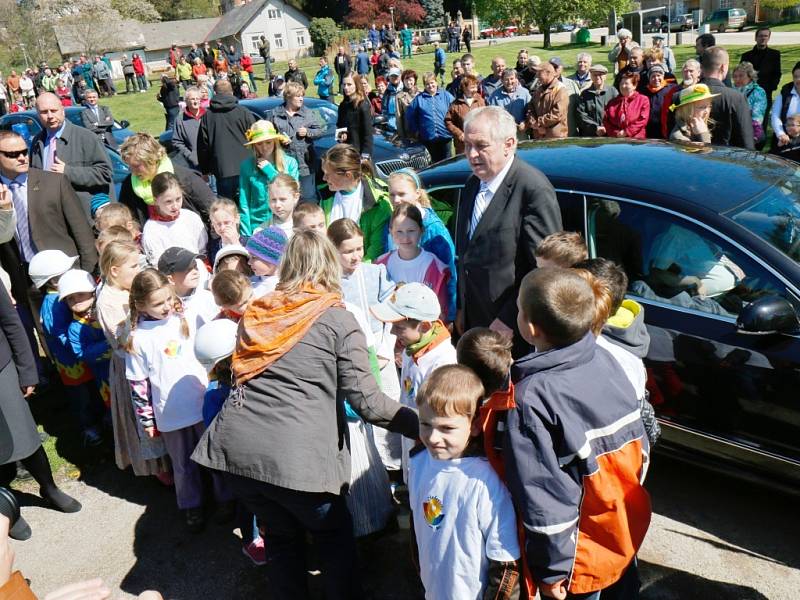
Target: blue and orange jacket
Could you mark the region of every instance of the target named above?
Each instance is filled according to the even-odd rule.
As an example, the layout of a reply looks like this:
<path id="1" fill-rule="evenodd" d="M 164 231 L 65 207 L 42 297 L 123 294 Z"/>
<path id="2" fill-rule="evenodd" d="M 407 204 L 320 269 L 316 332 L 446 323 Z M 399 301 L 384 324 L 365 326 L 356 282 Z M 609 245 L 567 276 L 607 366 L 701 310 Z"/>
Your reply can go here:
<path id="1" fill-rule="evenodd" d="M 68 340 L 68 328 L 73 319 L 73 315 L 65 302 L 59 300 L 58 291 L 49 291 L 44 295 L 40 311 L 40 318 L 45 336 L 45 342 L 64 386 L 77 386 L 92 380 L 93 375 L 86 362 L 77 358 Z"/>
<path id="2" fill-rule="evenodd" d="M 507 482 L 525 529 L 527 562 L 535 580 L 551 584 L 564 580 L 570 593 L 581 594 L 603 589 L 619 580 L 635 556 L 649 527 L 651 512 L 649 496 L 641 484 L 646 473 L 649 450 L 636 394 L 620 366 L 610 353 L 597 345 L 594 335 L 589 331 L 582 339 L 568 346 L 530 354 L 517 362 L 512 370 L 512 378 L 516 383 L 515 408 L 508 414 L 504 456 Z"/>
<path id="3" fill-rule="evenodd" d="M 77 318 L 73 317 L 68 329 L 68 337 L 72 350 L 79 359 L 86 361 L 94 376 L 97 387 L 106 406 L 110 407 L 110 395 L 109 374 L 110 362 L 112 351 L 99 322 L 94 318 Z"/>

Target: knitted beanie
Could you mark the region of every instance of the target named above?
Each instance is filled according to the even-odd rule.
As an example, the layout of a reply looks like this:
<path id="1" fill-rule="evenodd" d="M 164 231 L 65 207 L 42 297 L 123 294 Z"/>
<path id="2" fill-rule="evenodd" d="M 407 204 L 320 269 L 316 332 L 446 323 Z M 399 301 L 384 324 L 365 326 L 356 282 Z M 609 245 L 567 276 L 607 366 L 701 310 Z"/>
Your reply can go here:
<path id="1" fill-rule="evenodd" d="M 257 232 L 247 240 L 246 248 L 250 255 L 253 257 L 274 265 L 278 266 L 285 249 L 288 241 L 285 233 L 279 227 L 271 226 Z"/>

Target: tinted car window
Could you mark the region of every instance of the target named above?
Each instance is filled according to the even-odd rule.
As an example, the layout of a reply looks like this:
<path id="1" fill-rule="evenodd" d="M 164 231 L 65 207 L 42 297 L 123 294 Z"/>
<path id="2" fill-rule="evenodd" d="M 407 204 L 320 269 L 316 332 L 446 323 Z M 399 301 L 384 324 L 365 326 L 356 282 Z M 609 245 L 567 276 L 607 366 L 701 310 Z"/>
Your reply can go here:
<path id="1" fill-rule="evenodd" d="M 629 279 L 629 293 L 640 298 L 658 301 L 716 315 L 735 317 L 744 304 L 764 295 L 786 295 L 784 286 L 772 273 L 719 235 L 671 213 L 638 204 L 590 197 L 588 206 L 589 246 L 591 255 L 609 258 L 624 266 Z"/>
<path id="2" fill-rule="evenodd" d="M 460 195 L 462 187 L 452 187 L 450 188 L 440 188 L 428 192 L 431 205 L 452 235 L 454 235 L 455 223 L 455 210 L 459 202 Z"/>
<path id="3" fill-rule="evenodd" d="M 795 261 L 800 261 L 800 178 L 796 177 L 789 180 L 778 186 L 773 187 L 747 205 L 730 214 L 733 220 L 765 240 Z"/>

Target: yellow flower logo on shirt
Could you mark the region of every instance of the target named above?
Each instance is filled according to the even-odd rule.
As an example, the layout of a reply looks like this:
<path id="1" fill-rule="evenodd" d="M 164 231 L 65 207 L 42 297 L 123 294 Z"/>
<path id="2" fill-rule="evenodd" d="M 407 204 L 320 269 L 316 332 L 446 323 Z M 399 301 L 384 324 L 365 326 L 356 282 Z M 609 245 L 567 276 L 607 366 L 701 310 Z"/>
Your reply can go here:
<path id="1" fill-rule="evenodd" d="M 174 358 L 178 357 L 181 353 L 182 347 L 179 341 L 175 340 L 170 340 L 165 346 L 163 351 L 166 356 L 170 358 Z"/>
<path id="2" fill-rule="evenodd" d="M 434 496 L 429 496 L 426 501 L 423 502 L 423 514 L 426 522 L 432 529 L 436 530 L 441 524 L 444 517 L 442 501 L 438 498 Z"/>

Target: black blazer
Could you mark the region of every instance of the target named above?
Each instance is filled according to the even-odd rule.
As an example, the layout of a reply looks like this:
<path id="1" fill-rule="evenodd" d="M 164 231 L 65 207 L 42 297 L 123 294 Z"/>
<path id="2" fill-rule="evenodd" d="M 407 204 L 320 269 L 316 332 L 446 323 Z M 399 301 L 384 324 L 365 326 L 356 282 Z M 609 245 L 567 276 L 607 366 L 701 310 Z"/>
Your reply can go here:
<path id="1" fill-rule="evenodd" d="M 497 318 L 516 331 L 516 295 L 523 277 L 536 266 L 535 249 L 543 238 L 552 233 L 562 230 L 561 214 L 554 189 L 543 173 L 515 157 L 507 174 L 485 211 L 471 239 L 468 234 L 476 196 L 480 186 L 480 180 L 474 175 L 468 179 L 456 214 L 456 245 L 458 276 L 458 308 L 464 310 L 465 328 L 488 326 Z"/>
<path id="2" fill-rule="evenodd" d="M 91 227 L 79 199 L 66 178 L 62 175 L 31 168 L 28 174 L 28 214 L 31 237 L 38 251 L 56 249 L 61 250 L 69 256 L 79 256 L 80 268 L 91 273 L 96 269 L 98 259 Z M 26 296 L 29 283 L 16 241 L 12 240 L 0 245 L 0 262 L 11 277 L 13 294 L 20 299 Z"/>
<path id="3" fill-rule="evenodd" d="M 715 126 L 711 129 L 712 139 L 712 144 L 738 147 L 751 150 L 755 150 L 754 135 L 750 107 L 744 94 L 728 87 L 719 79 L 711 78 L 705 78 L 701 81 L 706 84 L 712 93 L 719 95 L 712 99 L 711 116 Z"/>
<path id="4" fill-rule="evenodd" d="M 369 101 L 364 99 L 357 107 L 346 97 L 340 104 L 338 109 L 337 128 L 347 128 L 347 143 L 353 146 L 363 155 L 373 156 L 373 118 Z"/>

